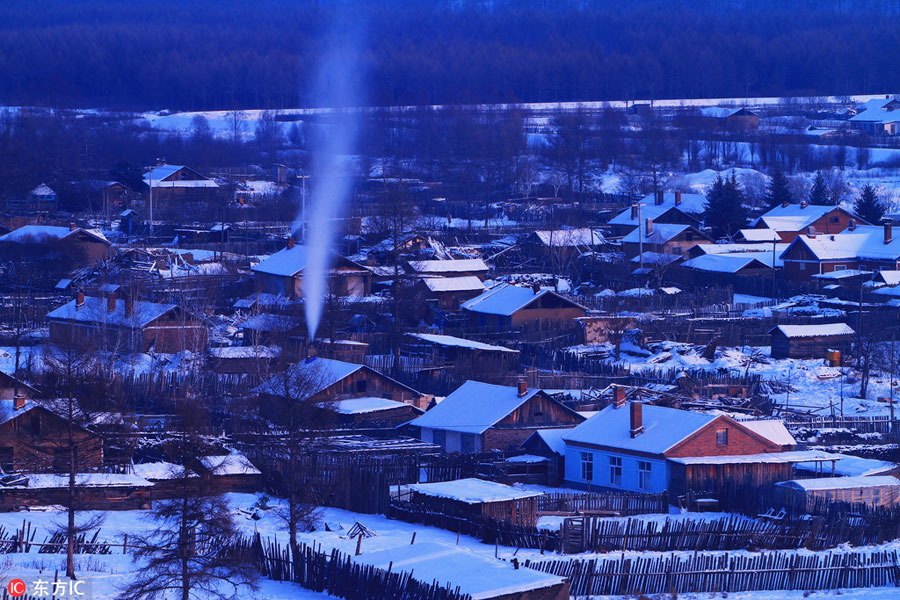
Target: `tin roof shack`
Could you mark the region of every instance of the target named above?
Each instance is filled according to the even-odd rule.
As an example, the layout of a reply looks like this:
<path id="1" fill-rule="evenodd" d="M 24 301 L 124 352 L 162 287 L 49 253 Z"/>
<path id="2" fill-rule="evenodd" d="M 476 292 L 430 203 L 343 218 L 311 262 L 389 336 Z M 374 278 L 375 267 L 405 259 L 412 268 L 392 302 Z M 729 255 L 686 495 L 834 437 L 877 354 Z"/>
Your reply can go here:
<path id="1" fill-rule="evenodd" d="M 833 323 L 831 324 L 796 325 L 780 325 L 768 331 L 771 338 L 771 358 L 825 359 L 827 350 L 838 350 L 846 355 L 855 333 L 851 327 L 844 323 Z"/>
<path id="2" fill-rule="evenodd" d="M 416 308 L 422 308 L 431 303 L 438 309 L 444 311 L 458 311 L 462 303 L 475 297 L 484 292 L 485 288 L 483 282 L 475 275 L 455 277 L 423 277 L 414 285 L 414 294 L 418 300 Z"/>
<path id="3" fill-rule="evenodd" d="M 408 572 L 416 580 L 429 583 L 433 582 L 458 590 L 474 600 L 569 600 L 569 585 L 566 579 L 534 570 L 519 567 L 517 563 L 497 560 L 452 546 L 429 542 L 412 544 L 375 552 L 365 552 L 365 544 L 361 555 L 352 558 L 355 562 L 391 572 Z"/>
<path id="4" fill-rule="evenodd" d="M 475 326 L 486 327 L 500 331 L 516 328 L 528 324 L 551 327 L 574 326 L 574 319 L 585 316 L 588 309 L 550 290 L 538 290 L 506 284 L 499 284 L 489 289 L 480 295 L 462 304 L 461 308 Z"/>
<path id="5" fill-rule="evenodd" d="M 332 359 L 313 357 L 292 365 L 283 373 L 274 375 L 251 391 L 263 397 L 269 396 L 283 399 L 285 386 L 290 386 L 293 381 L 309 382 L 314 388 L 308 392 L 310 401 L 326 402 L 358 397 L 378 397 L 410 404 L 424 410 L 427 400 L 419 392 L 364 365 L 350 363 Z"/>
<path id="6" fill-rule="evenodd" d="M 68 450 L 70 446 L 68 439 L 69 421 L 45 407 L 23 398 L 18 400 L 0 400 L 0 467 L 4 472 L 21 471 L 43 472 L 67 468 L 69 459 Z M 76 467 L 82 471 L 103 467 L 103 441 L 99 436 L 77 424 L 74 428 L 74 442 L 76 449 Z"/>
<path id="7" fill-rule="evenodd" d="M 437 405 L 408 424 L 418 429 L 420 439 L 439 445 L 447 452 L 477 453 L 492 450 L 514 450 L 536 430 L 574 426 L 582 422 L 585 418 L 554 399 L 542 390 L 528 390 L 523 381 L 516 387 L 495 385 L 474 381 L 467 381 Z"/>
<path id="8" fill-rule="evenodd" d="M 147 509 L 151 508 L 151 499 L 152 483 L 133 474 L 97 473 L 78 473 L 76 477 L 78 510 L 126 510 Z M 68 475 L 42 474 L 24 474 L 22 479 L 14 485 L 0 485 L 0 511 L 17 511 L 23 506 L 67 505 L 69 501 Z"/>
<path id="9" fill-rule="evenodd" d="M 466 517 L 484 517 L 530 527 L 535 527 L 537 518 L 537 497 L 543 493 L 519 489 L 495 482 L 472 478 L 466 478 L 457 480 L 432 483 L 411 484 L 407 486 L 411 494 L 410 501 L 414 504 L 429 508 L 437 512 Z"/>
<path id="10" fill-rule="evenodd" d="M 424 410 L 403 402 L 376 397 L 359 397 L 339 400 L 326 404 L 322 408 L 336 412 L 336 422 L 338 427 L 393 428 L 408 422 L 423 414 Z"/>
<path id="11" fill-rule="evenodd" d="M 205 348 L 208 340 L 208 328 L 192 314 L 176 305 L 134 300 L 129 296 L 123 301 L 118 300 L 115 293 L 108 294 L 106 298 L 86 297 L 83 292 L 78 292 L 76 298 L 48 313 L 50 340 L 61 346 L 73 344 L 97 345 L 108 348 L 125 348 L 137 352 L 146 352 L 151 349 L 163 353 L 176 353 L 186 350 L 198 352 Z"/>
<path id="12" fill-rule="evenodd" d="M 279 295 L 293 299 L 301 298 L 303 287 L 303 273 L 308 263 L 309 255 L 308 250 L 305 246 L 297 245 L 291 236 L 285 248 L 265 258 L 251 268 L 258 290 L 265 293 Z M 362 297 L 371 294 L 372 276 L 371 270 L 345 257 L 334 254 L 329 273 L 329 289 L 338 296 Z"/>
<path id="13" fill-rule="evenodd" d="M 232 450 L 228 455 L 210 455 L 200 458 L 192 468 L 200 474 L 202 484 L 208 493 L 217 493 L 236 492 L 253 493 L 263 490 L 263 480 L 261 471 L 254 466 L 243 454 Z"/>
<path id="14" fill-rule="evenodd" d="M 804 512 L 812 511 L 817 503 L 844 502 L 855 504 L 890 507 L 900 504 L 900 480 L 891 476 L 862 476 L 858 477 L 838 477 L 790 480 L 777 483 L 775 487 L 783 496 L 784 503 Z"/>
<path id="15" fill-rule="evenodd" d="M 482 281 L 486 278 L 489 268 L 485 262 L 481 259 L 476 258 L 474 259 L 440 260 L 410 261 L 407 264 L 407 272 L 420 276 L 452 276 L 456 277 L 469 276 L 473 276 Z"/>

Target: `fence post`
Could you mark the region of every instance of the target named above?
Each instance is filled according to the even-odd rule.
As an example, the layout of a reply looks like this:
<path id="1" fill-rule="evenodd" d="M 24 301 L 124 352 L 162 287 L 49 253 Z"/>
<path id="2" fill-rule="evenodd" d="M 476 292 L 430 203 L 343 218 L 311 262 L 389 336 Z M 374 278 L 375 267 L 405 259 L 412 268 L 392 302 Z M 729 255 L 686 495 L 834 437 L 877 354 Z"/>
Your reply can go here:
<path id="1" fill-rule="evenodd" d="M 128 540 L 128 535 L 126 532 L 124 535 L 123 550 L 123 554 L 127 554 Z"/>

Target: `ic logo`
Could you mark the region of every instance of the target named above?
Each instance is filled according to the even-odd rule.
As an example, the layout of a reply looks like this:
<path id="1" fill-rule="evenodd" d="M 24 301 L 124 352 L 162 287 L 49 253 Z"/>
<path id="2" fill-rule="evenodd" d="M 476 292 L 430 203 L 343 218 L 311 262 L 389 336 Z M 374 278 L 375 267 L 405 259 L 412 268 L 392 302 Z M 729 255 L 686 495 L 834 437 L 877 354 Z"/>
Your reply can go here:
<path id="1" fill-rule="evenodd" d="M 9 582 L 8 587 L 8 591 L 11 597 L 20 597 L 24 595 L 26 591 L 26 585 L 24 581 L 20 579 L 14 579 Z"/>

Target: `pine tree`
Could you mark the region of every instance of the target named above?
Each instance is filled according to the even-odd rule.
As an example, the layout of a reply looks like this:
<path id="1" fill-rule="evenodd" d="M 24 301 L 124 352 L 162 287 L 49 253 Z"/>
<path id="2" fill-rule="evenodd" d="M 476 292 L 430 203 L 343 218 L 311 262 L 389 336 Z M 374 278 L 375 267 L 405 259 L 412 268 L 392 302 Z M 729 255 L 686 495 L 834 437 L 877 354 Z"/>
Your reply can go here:
<path id="1" fill-rule="evenodd" d="M 770 209 L 781 205 L 785 203 L 793 203 L 793 198 L 788 183 L 787 179 L 781 167 L 777 167 L 773 173 L 767 189 L 766 201 Z"/>
<path id="2" fill-rule="evenodd" d="M 825 205 L 829 204 L 829 196 L 827 187 L 821 171 L 817 172 L 811 189 L 809 195 L 809 203 L 813 205 Z"/>
<path id="3" fill-rule="evenodd" d="M 711 229 L 714 236 L 718 237 L 734 235 L 739 229 L 745 226 L 747 219 L 747 211 L 743 204 L 743 193 L 733 171 L 730 177 L 724 180 L 719 176 L 707 193 L 707 201 L 704 215 L 705 219 L 705 225 Z"/>
<path id="4" fill-rule="evenodd" d="M 862 189 L 855 203 L 854 208 L 855 213 L 865 220 L 873 224 L 877 224 L 881 220 L 884 215 L 885 209 L 881 201 L 878 196 L 876 189 L 870 184 L 866 184 Z"/>

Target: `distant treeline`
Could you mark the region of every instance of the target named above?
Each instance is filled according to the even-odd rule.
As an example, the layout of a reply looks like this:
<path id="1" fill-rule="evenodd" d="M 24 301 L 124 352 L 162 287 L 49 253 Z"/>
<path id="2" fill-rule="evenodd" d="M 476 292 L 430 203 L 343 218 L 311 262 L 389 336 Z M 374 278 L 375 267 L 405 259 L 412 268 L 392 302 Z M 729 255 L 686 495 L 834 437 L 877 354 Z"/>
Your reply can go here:
<path id="1" fill-rule="evenodd" d="M 381 105 L 561 101 L 617 99 L 877 93 L 900 90 L 900 29 L 897 25 L 899 0 L 640 0 L 631 2 L 556 0 L 483 1 L 465 0 L 367 0 L 328 2 L 309 0 L 163 0 L 125 3 L 115 0 L 11 0 L 0 4 L 0 103 L 129 108 L 212 109 L 297 107 L 319 103 L 309 92 L 323 48 L 331 41 L 335 10 L 365 22 L 362 58 L 367 103 Z"/>

